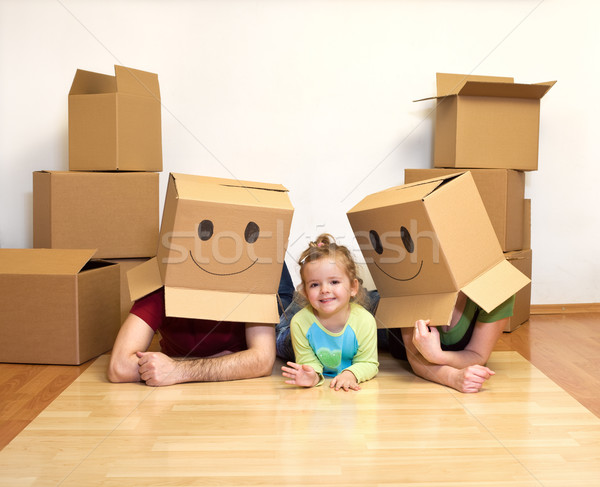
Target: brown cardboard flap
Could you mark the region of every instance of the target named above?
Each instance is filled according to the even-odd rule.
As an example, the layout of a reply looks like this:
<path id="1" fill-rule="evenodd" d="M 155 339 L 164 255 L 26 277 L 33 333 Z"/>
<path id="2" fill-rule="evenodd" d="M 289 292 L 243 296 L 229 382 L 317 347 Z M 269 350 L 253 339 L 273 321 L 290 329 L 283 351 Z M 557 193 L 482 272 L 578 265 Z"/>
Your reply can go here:
<path id="1" fill-rule="evenodd" d="M 96 251 L 96 249 L 0 249 L 0 273 L 7 274 L 46 275 L 73 275 L 78 274 L 88 261 L 92 258 Z"/>
<path id="2" fill-rule="evenodd" d="M 458 292 L 452 292 L 448 293 L 430 294 L 393 297 L 384 297 L 380 299 L 376 313 L 377 324 L 378 328 L 398 328 L 413 327 L 416 321 L 420 319 L 429 319 L 432 326 L 440 326 L 449 324 L 457 297 Z"/>
<path id="3" fill-rule="evenodd" d="M 144 96 L 149 96 L 160 101 L 160 93 L 158 80 L 158 76 L 155 74 L 131 68 L 115 65 L 116 88 L 119 93 L 126 93 Z"/>
<path id="4" fill-rule="evenodd" d="M 390 206 L 394 206 L 411 201 L 420 200 L 430 194 L 442 184 L 450 178 L 446 177 L 444 178 L 437 178 L 394 187 L 368 195 L 351 209 L 348 212 L 365 211 Z M 393 199 L 389 196 L 393 192 Z"/>
<path id="5" fill-rule="evenodd" d="M 456 95 L 467 96 L 483 96 L 496 97 L 519 98 L 541 99 L 557 81 L 552 81 L 533 84 L 514 84 L 514 78 L 510 77 L 481 76 L 444 73 L 437 73 L 437 95 L 414 100 L 414 102 L 443 98 Z"/>
<path id="6" fill-rule="evenodd" d="M 472 81 L 510 84 L 514 83 L 514 78 L 512 77 L 484 76 L 486 75 L 471 75 L 448 73 L 436 73 L 437 96 L 440 97 L 457 94 L 468 81 Z"/>
<path id="7" fill-rule="evenodd" d="M 488 82 L 468 81 L 457 94 L 463 96 L 481 96 L 494 97 L 517 98 L 540 99 L 550 90 L 551 86 L 544 84 L 520 84 L 496 82 Z"/>
<path id="8" fill-rule="evenodd" d="M 131 269 L 127 273 L 127 277 L 131 301 L 135 301 L 162 287 L 163 283 L 158 264 L 157 258 L 153 258 Z"/>
<path id="9" fill-rule="evenodd" d="M 279 319 L 276 296 L 218 291 L 201 290 L 185 288 L 175 288 L 166 286 L 165 291 L 165 308 L 167 316 L 172 316 L 220 321 L 246 322 L 253 323 L 278 323 Z"/>
<path id="10" fill-rule="evenodd" d="M 504 259 L 480 276 L 475 279 L 461 289 L 468 297 L 487 312 L 490 312 L 518 291 L 531 282 L 529 278 L 522 273 L 506 260 Z"/>
<path id="11" fill-rule="evenodd" d="M 77 69 L 69 94 L 70 95 L 92 94 L 103 93 L 114 93 L 116 90 L 115 77 L 113 76 Z"/>
<path id="12" fill-rule="evenodd" d="M 287 195 L 288 191 L 284 186 L 277 184 L 261 183 L 245 181 L 240 181 L 208 177 L 194 176 L 183 174 L 171 173 L 170 177 L 176 182 L 177 197 L 184 199 L 253 206 L 262 207 L 271 207 L 289 209 L 293 209 Z"/>

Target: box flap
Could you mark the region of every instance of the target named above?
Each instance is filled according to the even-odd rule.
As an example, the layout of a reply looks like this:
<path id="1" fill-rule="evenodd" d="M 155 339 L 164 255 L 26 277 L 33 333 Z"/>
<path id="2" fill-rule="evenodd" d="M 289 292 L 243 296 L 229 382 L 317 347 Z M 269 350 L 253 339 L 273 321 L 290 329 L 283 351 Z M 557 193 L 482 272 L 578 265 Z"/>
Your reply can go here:
<path id="1" fill-rule="evenodd" d="M 139 265 L 134 267 L 127 272 L 127 279 L 129 288 L 130 300 L 135 301 L 147 295 L 163 286 L 163 281 L 161 276 L 157 258 L 155 257 Z"/>
<path id="2" fill-rule="evenodd" d="M 489 82 L 467 81 L 457 94 L 461 96 L 481 96 L 494 97 L 517 98 L 540 99 L 547 93 L 552 86 L 547 84 L 519 84 L 509 83 Z"/>
<path id="3" fill-rule="evenodd" d="M 106 75 L 88 71 L 77 69 L 69 94 L 72 95 L 106 93 L 112 93 L 116 91 L 115 76 Z"/>
<path id="4" fill-rule="evenodd" d="M 200 290 L 184 288 L 165 287 L 165 305 L 166 315 L 188 318 L 205 319 L 217 321 L 225 321 L 257 323 L 278 323 L 279 319 L 276 296 L 269 294 L 254 294 L 204 290 Z"/>
<path id="5" fill-rule="evenodd" d="M 436 73 L 437 95 L 414 100 L 414 102 L 436 99 L 458 94 L 458 93 L 467 81 L 493 82 L 506 83 L 513 83 L 514 79 L 511 77 L 485 76 L 479 75 L 471 75 L 447 73 Z"/>
<path id="6" fill-rule="evenodd" d="M 377 208 L 382 208 L 388 206 L 393 206 L 413 201 L 421 200 L 425 198 L 439 187 L 453 179 L 462 175 L 466 171 L 458 171 L 452 174 L 406 184 L 386 189 L 379 192 L 368 195 L 346 213 L 348 213 L 371 210 Z"/>
<path id="7" fill-rule="evenodd" d="M 441 73 L 437 73 L 437 95 L 419 99 L 413 101 L 417 102 L 426 100 L 439 99 L 449 96 L 457 95 L 466 96 L 482 96 L 516 98 L 541 99 L 557 81 L 552 81 L 533 84 L 515 84 L 513 77 L 482 76 Z"/>
<path id="8" fill-rule="evenodd" d="M 389 206 L 394 206 L 412 201 L 421 200 L 439 187 L 442 181 L 438 178 L 427 181 L 423 181 L 407 185 L 398 186 L 368 195 L 347 212 L 349 213 L 372 210 L 378 208 L 383 208 Z"/>
<path id="9" fill-rule="evenodd" d="M 46 275 L 74 275 L 80 272 L 81 270 L 92 257 L 96 253 L 96 249 L 0 249 L 0 274 L 9 274 Z"/>
<path id="10" fill-rule="evenodd" d="M 171 173 L 170 176 L 175 182 L 178 197 L 182 199 L 231 204 L 236 204 L 263 207 L 272 207 L 293 210 L 288 194 L 288 190 L 283 185 L 199 176 Z M 226 191 L 222 189 L 229 189 L 232 191 Z"/>
<path id="11" fill-rule="evenodd" d="M 489 76 L 481 75 L 471 75 L 447 73 L 436 73 L 437 97 L 443 97 L 458 94 L 466 83 L 470 81 L 495 83 L 510 84 L 514 83 L 514 78 L 512 77 Z"/>
<path id="12" fill-rule="evenodd" d="M 115 65 L 116 90 L 121 93 L 133 94 L 143 96 L 149 96 L 160 101 L 160 92 L 157 74 L 147 72 L 131 68 Z"/>
<path id="13" fill-rule="evenodd" d="M 508 260 L 503 260 L 472 281 L 461 289 L 468 297 L 487 312 L 490 312 L 517 292 L 531 282 L 529 278 L 514 267 Z"/>
<path id="14" fill-rule="evenodd" d="M 449 324 L 458 294 L 457 292 L 416 295 L 396 297 L 381 297 L 376 313 L 377 324 L 378 328 L 398 328 L 413 327 L 416 321 L 420 319 L 429 319 L 432 326 L 441 326 Z"/>

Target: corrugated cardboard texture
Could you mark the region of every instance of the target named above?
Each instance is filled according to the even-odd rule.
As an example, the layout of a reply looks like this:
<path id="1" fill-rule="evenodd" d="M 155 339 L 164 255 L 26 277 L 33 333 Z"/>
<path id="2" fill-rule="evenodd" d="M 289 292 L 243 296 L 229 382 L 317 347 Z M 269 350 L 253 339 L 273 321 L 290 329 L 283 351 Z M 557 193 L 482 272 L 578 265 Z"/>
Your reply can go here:
<path id="1" fill-rule="evenodd" d="M 532 84 L 515 84 L 512 78 L 502 77 L 488 77 L 437 73 L 438 96 L 415 101 L 437 98 L 434 146 L 434 166 L 442 168 L 446 167 L 465 168 L 502 168 L 522 170 L 536 170 L 538 162 L 538 148 L 540 100 L 555 82 Z"/>
<path id="2" fill-rule="evenodd" d="M 226 321 L 260 323 L 275 323 L 279 321 L 279 316 L 277 310 L 277 299 L 275 294 L 252 294 L 180 288 L 165 287 L 165 307 L 167 316 L 177 316 L 189 318 L 196 318 L 200 315 L 205 319 L 217 321 Z"/>
<path id="3" fill-rule="evenodd" d="M 531 249 L 531 199 L 525 199 L 524 204 L 524 210 L 523 225 L 524 223 L 523 232 L 523 250 Z"/>
<path id="4" fill-rule="evenodd" d="M 528 279 L 506 261 L 470 171 L 393 188 L 366 197 L 348 212 L 348 217 L 382 299 L 377 311 L 379 326 L 396 327 L 414 326 L 414 319 L 431 319 L 433 325 L 447 325 L 460 290 L 489 312 L 528 283 Z M 404 255 L 399 251 L 406 240 L 413 244 L 407 246 Z"/>
<path id="5" fill-rule="evenodd" d="M 161 110 L 160 93 L 156 74 L 115 65 L 115 77 L 81 70 L 77 70 L 69 95 L 69 170 L 95 170 L 162 171 Z"/>
<path id="6" fill-rule="evenodd" d="M 130 296 L 127 274 L 130 270 L 148 261 L 145 259 L 110 259 L 111 262 L 119 264 L 120 272 L 120 285 L 121 295 L 120 299 L 121 311 L 121 323 L 126 319 L 133 303 Z"/>
<path id="7" fill-rule="evenodd" d="M 293 211 L 286 189 L 280 185 L 178 174 L 170 174 L 163 214 L 157 258 L 128 273 L 131 297 L 136 300 L 164 284 L 167 315 L 172 316 L 250 322 L 263 322 L 274 323 L 278 321 L 276 297 L 286 249 Z"/>
<path id="8" fill-rule="evenodd" d="M 524 198 L 525 172 L 503 169 L 470 169 L 470 170 L 502 249 L 505 252 L 525 248 L 523 233 L 524 225 Z M 457 173 L 457 169 L 449 169 L 435 168 L 433 169 L 405 169 L 405 184 Z"/>
<path id="9" fill-rule="evenodd" d="M 529 319 L 530 315 L 531 297 L 531 283 L 530 283 L 516 293 L 513 316 L 510 319 L 504 330 L 505 332 L 509 332 L 513 331 Z M 532 249 L 526 249 L 521 251 L 507 252 L 505 256 L 508 262 L 525 275 L 531 279 L 532 273 Z"/>
<path id="10" fill-rule="evenodd" d="M 131 301 L 135 301 L 147 295 L 163 286 L 163 281 L 159 269 L 158 263 L 156 258 L 151 259 L 130 269 L 127 274 L 129 290 L 129 294 Z"/>
<path id="11" fill-rule="evenodd" d="M 454 292 L 449 293 L 431 294 L 381 298 L 378 305 L 376 313 L 376 319 L 378 328 L 392 328 L 413 327 L 416 321 L 420 319 L 429 319 L 432 324 L 446 324 L 450 322 L 458 294 Z M 402 314 L 397 311 L 402 309 Z"/>
<path id="12" fill-rule="evenodd" d="M 35 248 L 96 248 L 96 258 L 142 258 L 156 255 L 159 227 L 159 175 L 155 173 L 123 173 L 45 172 L 33 172 L 33 239 Z"/>
<path id="13" fill-rule="evenodd" d="M 251 183 L 211 178 L 193 177 L 175 174 L 170 179 L 161 228 L 161 238 L 157 257 L 165 286 L 274 295 L 277 291 L 293 210 L 286 191 L 275 189 L 270 184 L 261 189 L 258 183 Z M 245 230 L 251 222 L 257 225 L 261 235 L 256 243 L 252 244 L 245 241 Z M 198 234 L 199 226 L 202 221 L 211 221 L 214 234 L 208 240 L 201 240 Z"/>
<path id="14" fill-rule="evenodd" d="M 0 362 L 57 364 L 78 365 L 109 350 L 112 346 L 120 325 L 119 300 L 119 266 L 94 260 L 86 264 L 89 251 L 63 250 L 20 249 L 16 250 L 0 249 Z"/>

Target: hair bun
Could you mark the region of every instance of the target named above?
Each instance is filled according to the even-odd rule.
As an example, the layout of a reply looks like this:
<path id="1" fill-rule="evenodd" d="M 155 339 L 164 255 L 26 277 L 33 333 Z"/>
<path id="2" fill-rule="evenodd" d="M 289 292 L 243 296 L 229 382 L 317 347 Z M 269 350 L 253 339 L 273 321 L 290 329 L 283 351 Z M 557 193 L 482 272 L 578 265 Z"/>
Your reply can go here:
<path id="1" fill-rule="evenodd" d="M 328 247 L 333 244 L 335 243 L 335 238 L 331 235 L 327 233 L 326 233 L 319 235 L 315 241 L 311 242 L 310 246 L 317 247 Z"/>

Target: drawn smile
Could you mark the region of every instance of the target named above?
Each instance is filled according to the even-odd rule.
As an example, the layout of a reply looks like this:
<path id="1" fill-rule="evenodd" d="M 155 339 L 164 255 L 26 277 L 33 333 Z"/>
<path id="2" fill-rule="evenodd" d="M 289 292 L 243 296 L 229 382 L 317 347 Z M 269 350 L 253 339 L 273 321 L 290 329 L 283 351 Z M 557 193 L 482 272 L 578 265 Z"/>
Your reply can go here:
<path id="1" fill-rule="evenodd" d="M 193 255 L 191 251 L 189 253 L 192 260 L 198 268 L 209 274 L 217 276 L 229 276 L 239 274 L 244 272 L 252 267 L 258 260 L 258 259 L 254 260 L 250 265 L 243 269 L 235 272 L 225 273 L 218 273 L 212 272 L 204 268 L 195 260 Z"/>
<path id="2" fill-rule="evenodd" d="M 413 279 L 417 277 L 420 273 L 422 269 L 423 265 L 423 260 L 422 260 L 419 267 L 418 271 L 412 277 L 406 278 L 397 278 L 391 275 L 382 269 L 377 263 L 378 262 L 374 262 L 378 269 L 386 275 L 392 279 L 396 280 L 397 281 L 408 281 Z"/>

